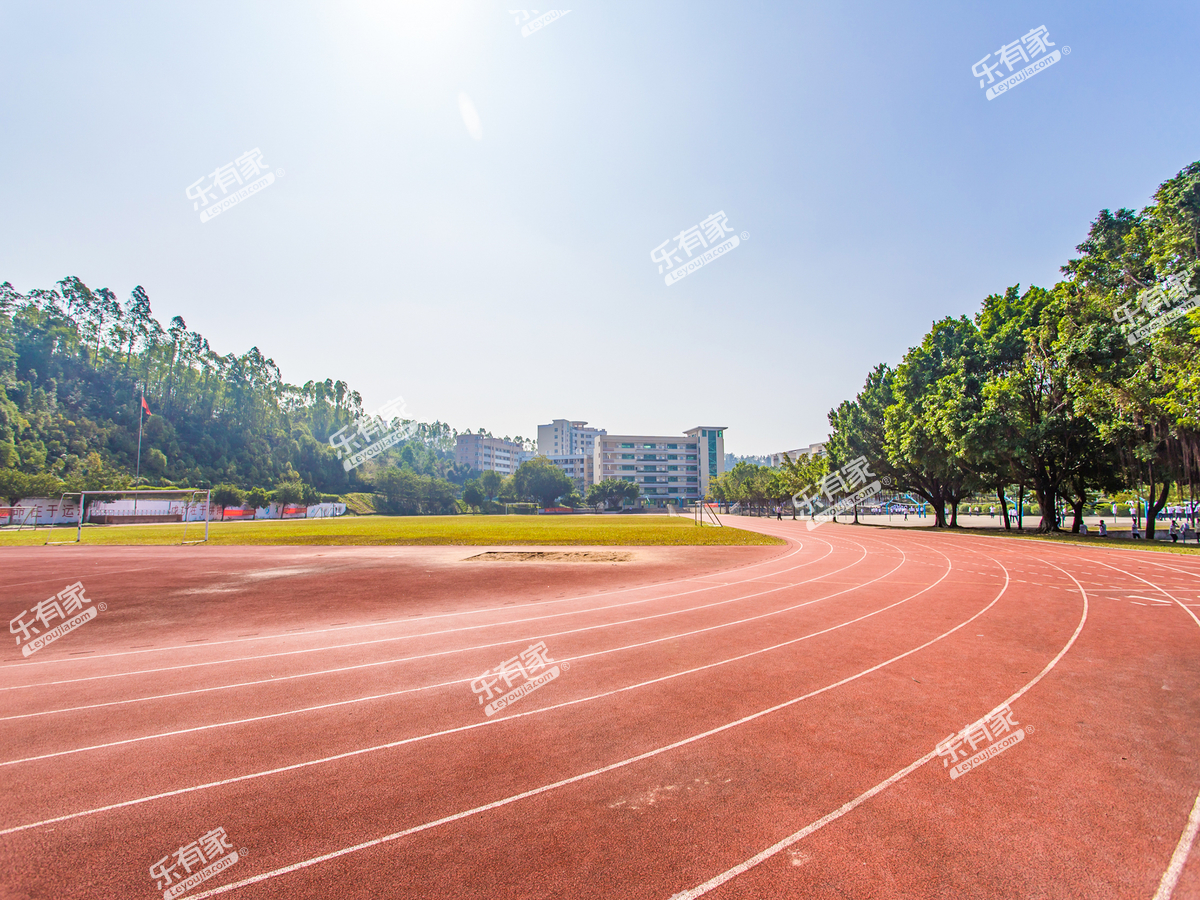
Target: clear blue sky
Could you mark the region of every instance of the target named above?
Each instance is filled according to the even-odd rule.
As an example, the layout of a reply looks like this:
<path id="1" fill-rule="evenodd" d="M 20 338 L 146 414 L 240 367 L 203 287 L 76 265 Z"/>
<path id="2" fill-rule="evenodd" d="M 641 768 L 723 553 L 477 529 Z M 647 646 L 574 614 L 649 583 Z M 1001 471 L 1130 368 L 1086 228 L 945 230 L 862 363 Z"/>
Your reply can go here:
<path id="1" fill-rule="evenodd" d="M 827 409 L 855 394 L 873 363 L 896 362 L 939 316 L 974 313 L 982 297 L 1016 283 L 1051 285 L 1099 209 L 1145 205 L 1157 184 L 1200 156 L 1196 85 L 1200 3 L 589 3 L 525 38 L 506 4 L 422 2 L 287 3 L 0 3 L 1 277 L 23 292 L 72 274 L 124 297 L 142 283 L 161 322 L 180 314 L 222 354 L 259 346 L 294 384 L 333 376 L 362 391 L 368 410 L 399 394 L 416 418 L 528 436 L 553 417 L 581 418 L 614 432 L 675 432 L 699 424 L 726 425 L 726 450 L 746 454 L 794 448 L 825 436 Z M 720 210 L 748 241 L 668 288 L 649 251 Z M 1041 25 L 1067 57 L 990 102 L 971 73 L 972 64 Z M 184 193 L 189 185 L 257 146 L 277 182 L 204 224 Z M 465 124 L 458 95 L 468 95 L 483 131 L 477 141 Z"/>

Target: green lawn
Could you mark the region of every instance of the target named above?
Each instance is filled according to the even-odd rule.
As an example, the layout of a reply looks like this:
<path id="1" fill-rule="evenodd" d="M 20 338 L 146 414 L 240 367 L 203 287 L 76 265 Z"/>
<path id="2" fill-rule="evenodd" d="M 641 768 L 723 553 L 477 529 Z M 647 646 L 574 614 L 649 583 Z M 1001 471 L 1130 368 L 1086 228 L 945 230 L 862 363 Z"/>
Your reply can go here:
<path id="1" fill-rule="evenodd" d="M 213 523 L 210 527 L 210 543 L 225 545 L 593 545 L 618 546 L 687 545 L 768 545 L 785 543 L 774 538 L 731 527 L 698 527 L 688 518 L 642 515 L 580 515 L 576 516 L 437 516 L 403 517 L 362 516 L 328 519 Z M 84 526 L 81 543 L 95 545 L 160 545 L 179 544 L 183 531 L 182 523 L 166 525 Z M 74 526 L 32 531 L 0 530 L 0 546 L 39 546 L 48 541 L 74 540 Z M 188 523 L 187 539 L 203 538 L 203 524 Z"/>

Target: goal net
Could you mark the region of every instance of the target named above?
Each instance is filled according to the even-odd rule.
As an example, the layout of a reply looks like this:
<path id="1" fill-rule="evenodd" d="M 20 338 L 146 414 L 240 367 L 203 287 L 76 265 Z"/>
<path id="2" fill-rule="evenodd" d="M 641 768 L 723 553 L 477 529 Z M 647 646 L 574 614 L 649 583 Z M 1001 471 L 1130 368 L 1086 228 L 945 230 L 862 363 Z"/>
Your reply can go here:
<path id="1" fill-rule="evenodd" d="M 78 513 L 76 538 L 72 541 L 47 541 L 48 544 L 80 543 L 84 522 L 102 525 L 120 525 L 182 523 L 181 545 L 208 542 L 211 511 L 211 489 L 183 489 L 153 490 L 143 489 L 70 492 L 62 494 L 60 509 L 66 505 L 68 498 L 78 498 L 77 505 Z M 187 539 L 189 523 L 193 525 L 193 535 L 197 534 L 200 521 L 204 524 L 204 538 Z"/>
<path id="2" fill-rule="evenodd" d="M 33 506 L 26 507 L 16 506 L 0 506 L 0 526 L 16 525 L 18 531 L 27 525 L 36 525 L 35 513 L 37 508 Z"/>

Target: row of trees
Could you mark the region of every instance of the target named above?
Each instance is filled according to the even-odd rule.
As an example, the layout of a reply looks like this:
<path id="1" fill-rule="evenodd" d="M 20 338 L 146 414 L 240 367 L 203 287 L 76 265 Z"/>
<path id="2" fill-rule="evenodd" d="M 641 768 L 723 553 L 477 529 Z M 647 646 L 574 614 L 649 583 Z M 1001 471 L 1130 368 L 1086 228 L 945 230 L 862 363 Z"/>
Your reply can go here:
<path id="1" fill-rule="evenodd" d="M 829 467 L 866 455 L 875 473 L 890 476 L 893 488 L 920 496 L 930 503 L 938 526 L 955 525 L 960 502 L 983 491 L 993 492 L 1005 513 L 1013 494 L 1031 492 L 1042 515 L 1039 531 L 1058 530 L 1053 511 L 1060 500 L 1074 513 L 1073 530 L 1078 530 L 1084 508 L 1100 493 L 1131 489 L 1146 498 L 1148 536 L 1153 536 L 1155 521 L 1175 487 L 1186 484 L 1194 497 L 1200 442 L 1200 313 L 1194 310 L 1145 339 L 1130 342 L 1123 320 L 1139 303 L 1139 294 L 1171 278 L 1185 286 L 1189 298 L 1200 293 L 1200 165 L 1197 161 L 1161 185 L 1144 210 L 1102 211 L 1077 249 L 1080 255 L 1062 267 L 1064 279 L 1048 289 L 1011 287 L 984 300 L 978 314 L 936 321 L 919 346 L 910 349 L 896 368 L 882 363 L 872 370 L 859 394 L 830 412 Z"/>
<path id="2" fill-rule="evenodd" d="M 818 483 L 828 470 L 828 459 L 824 456 L 799 455 L 795 460 L 784 454 L 779 470 L 742 459 L 732 469 L 711 480 L 708 496 L 727 508 L 735 503 L 744 508 L 765 512 L 771 505 L 787 504 L 791 498 Z"/>
<path id="3" fill-rule="evenodd" d="M 494 471 L 483 471 L 479 477 L 466 481 L 463 491 L 463 501 L 470 507 L 485 509 L 496 503 L 536 502 L 545 507 L 553 506 L 560 498 L 565 498 L 570 505 L 576 505 L 580 499 L 570 478 L 558 467 L 545 457 L 536 457 L 521 464 L 513 475 L 505 477 Z"/>
<path id="4" fill-rule="evenodd" d="M 484 509 L 497 502 L 535 502 L 544 507 L 550 507 L 558 503 L 571 508 L 583 506 L 614 509 L 625 503 L 636 503 L 640 497 L 640 490 L 636 484 L 619 479 L 608 479 L 589 487 L 585 496 L 580 495 L 571 480 L 560 468 L 544 457 L 536 457 L 521 465 L 513 475 L 505 477 L 494 471 L 483 472 L 480 477 L 467 482 L 462 495 L 465 503 L 474 508 Z"/>

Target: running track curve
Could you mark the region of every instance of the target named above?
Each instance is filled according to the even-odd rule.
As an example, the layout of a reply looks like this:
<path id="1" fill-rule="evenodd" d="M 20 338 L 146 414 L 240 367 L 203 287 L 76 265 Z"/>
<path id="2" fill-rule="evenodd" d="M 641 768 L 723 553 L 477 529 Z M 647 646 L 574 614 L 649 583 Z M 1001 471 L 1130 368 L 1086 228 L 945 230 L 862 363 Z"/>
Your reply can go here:
<path id="1" fill-rule="evenodd" d="M 149 866 L 221 827 L 239 860 L 183 896 L 367 898 L 610 898 L 955 897 L 1200 898 L 1200 866 L 1192 849 L 1200 819 L 1200 559 L 1142 551 L 1093 549 L 923 531 L 732 519 L 737 525 L 786 538 L 787 546 L 743 548 L 635 548 L 618 564 L 470 561 L 485 548 L 70 548 L 6 550 L 0 561 L 9 618 L 78 580 L 103 613 L 27 659 L 11 646 L 0 665 L 0 899 L 161 897 Z M 954 779 L 937 744 L 1006 705 L 1023 739 Z M 542 641 L 553 679 L 488 716 L 475 679 Z"/>

